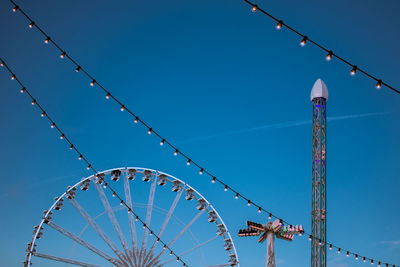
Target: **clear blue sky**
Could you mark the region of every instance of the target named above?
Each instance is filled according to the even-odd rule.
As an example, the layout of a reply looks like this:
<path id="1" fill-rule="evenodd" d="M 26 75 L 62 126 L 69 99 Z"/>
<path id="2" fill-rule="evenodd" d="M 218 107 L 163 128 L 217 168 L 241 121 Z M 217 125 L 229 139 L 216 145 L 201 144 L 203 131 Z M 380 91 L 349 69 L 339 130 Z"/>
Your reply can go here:
<path id="1" fill-rule="evenodd" d="M 25 10 L 109 89 L 161 133 L 226 182 L 266 208 L 295 224 L 303 224 L 309 231 L 311 200 L 311 125 L 291 123 L 311 120 L 312 107 L 309 97 L 311 87 L 317 78 L 322 78 L 329 88 L 328 117 L 374 114 L 329 121 L 327 134 L 328 234 L 329 241 L 368 256 L 400 264 L 400 191 L 399 172 L 400 96 L 386 89 L 375 90 L 373 81 L 361 75 L 350 77 L 349 68 L 336 60 L 326 63 L 324 53 L 312 46 L 300 47 L 298 37 L 286 30 L 276 31 L 273 22 L 259 14 L 253 14 L 243 1 L 93 1 L 20 1 Z M 89 87 L 87 78 L 75 73 L 72 65 L 62 61 L 54 47 L 46 47 L 39 33 L 29 29 L 24 18 L 11 12 L 11 5 L 4 0 L 0 4 L 0 54 L 38 98 L 70 137 L 85 153 L 98 170 L 129 165 L 141 166 L 162 170 L 185 180 L 208 198 L 220 213 L 232 233 L 243 227 L 246 219 L 266 221 L 255 209 L 247 208 L 244 202 L 235 202 L 232 195 L 213 185 L 193 167 L 187 167 L 184 160 L 173 157 L 171 151 L 159 147 L 157 138 L 147 135 L 144 128 L 134 126 L 127 114 L 121 113 L 115 104 L 107 103 L 99 90 Z M 57 194 L 89 173 L 45 122 L 5 71 L 1 69 L 0 156 L 2 190 L 0 194 L 1 228 L 0 249 L 2 266 L 18 266 L 24 259 L 26 244 L 30 239 L 33 227 Z M 400 2 L 395 0 L 375 1 L 283 1 L 257 2 L 276 16 L 396 87 L 400 88 L 400 16 Z M 304 237 L 291 243 L 277 242 L 277 255 L 279 266 L 310 266 L 310 245 Z M 257 244 L 255 239 L 239 239 L 235 234 L 234 239 L 242 266 L 263 266 L 265 246 Z M 328 257 L 329 267 L 356 267 L 361 263 L 331 252 Z M 268 126 L 283 123 L 286 127 Z"/>

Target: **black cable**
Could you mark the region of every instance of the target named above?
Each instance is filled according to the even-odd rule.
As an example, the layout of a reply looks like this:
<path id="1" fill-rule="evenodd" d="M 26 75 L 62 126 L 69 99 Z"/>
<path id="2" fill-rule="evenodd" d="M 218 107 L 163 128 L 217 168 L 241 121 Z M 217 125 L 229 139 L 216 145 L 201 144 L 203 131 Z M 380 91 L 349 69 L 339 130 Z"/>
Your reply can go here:
<path id="1" fill-rule="evenodd" d="M 139 122 L 148 129 L 149 133 L 154 133 L 163 143 L 168 145 L 175 151 L 174 153 L 179 154 L 191 163 L 200 169 L 200 174 L 205 173 L 211 177 L 213 182 L 217 181 L 226 188 L 235 193 L 235 198 L 241 197 L 243 199 L 247 201 L 248 205 L 252 204 L 257 208 L 266 213 L 271 217 L 278 219 L 284 223 L 289 224 L 289 223 L 263 208 L 241 194 L 208 171 L 199 164 L 195 162 L 186 154 L 182 152 L 175 146 L 164 138 L 147 123 L 141 119 L 132 111 L 104 87 L 87 71 L 80 64 L 61 48 L 61 46 L 57 43 L 41 28 L 35 23 L 31 26 L 38 29 L 46 38 L 50 38 L 50 42 L 62 53 L 66 53 L 64 57 L 68 59 L 91 80 L 91 86 L 98 85 L 106 94 L 107 99 L 111 98 L 135 118 L 135 123 Z M 311 40 L 306 36 L 301 34 L 293 28 L 279 20 L 264 10 L 257 7 L 256 11 L 258 10 L 292 31 L 327 52 L 331 52 L 331 51 Z M 8 0 L 18 8 L 14 11 L 19 11 L 31 23 L 34 21 L 12 0 Z M 391 89 L 399 93 L 400 92 L 377 79 L 371 75 L 357 68 L 361 72 L 374 79 Z M 334 56 L 353 67 L 350 63 L 336 55 L 332 51 L 332 56 Z M 337 248 L 340 248 L 323 240 L 322 242 L 327 245 L 331 245 Z M 256 5 L 247 0 L 243 0 L 253 7 Z M 361 257 L 360 254 L 351 252 L 351 254 Z M 311 235 L 312 238 L 316 238 Z"/>
<path id="2" fill-rule="evenodd" d="M 338 59 L 352 68 L 357 65 L 351 63 L 347 60 L 340 56 L 334 53 L 329 49 L 325 47 L 319 43 L 311 39 L 307 36 L 302 34 L 291 26 L 285 23 L 281 20 L 275 17 L 265 10 L 248 0 L 242 0 L 246 3 L 252 7 L 256 7 L 256 9 L 252 9 L 253 11 L 254 12 L 259 11 L 263 14 L 267 16 L 276 22 L 280 24 L 280 27 L 285 27 L 294 33 L 303 38 L 306 38 L 306 41 L 311 43 L 313 44 L 322 50 L 328 53 L 331 52 L 331 56 L 332 56 Z M 391 90 L 399 94 L 400 94 L 400 91 L 373 75 L 364 70 L 357 67 L 357 70 L 365 75 L 370 78 L 376 81 L 378 86 L 378 83 L 385 86 Z M 377 86 L 379 90 L 380 86 L 379 87 Z"/>
<path id="3" fill-rule="evenodd" d="M 40 109 L 42 117 L 46 117 L 51 123 L 51 128 L 55 128 L 59 133 L 61 139 L 65 139 L 68 143 L 70 145 L 70 149 L 75 150 L 78 155 L 79 155 L 78 160 L 84 160 L 87 164 L 87 170 L 91 169 L 94 173 L 96 177 L 99 173 L 97 171 L 89 161 L 85 155 L 81 153 L 78 149 L 55 122 L 45 110 L 44 108 L 23 84 L 2 58 L 0 58 L 0 66 L 5 67 L 11 75 L 13 81 L 14 79 L 21 87 L 20 92 L 25 93 L 30 97 L 32 105 L 36 105 Z M 132 208 L 127 205 L 126 203 L 118 194 L 109 184 L 105 182 L 105 185 L 111 190 L 112 194 L 116 196 L 120 201 L 128 210 L 128 212 L 132 212 L 132 213 L 143 225 L 143 226 L 147 228 L 150 233 L 153 233 L 159 243 L 160 241 L 164 248 L 164 249 L 168 249 L 177 259 L 177 260 L 182 262 L 184 266 L 188 266 L 166 243 L 161 240 L 155 232 L 151 230 L 147 224 L 134 212 Z"/>

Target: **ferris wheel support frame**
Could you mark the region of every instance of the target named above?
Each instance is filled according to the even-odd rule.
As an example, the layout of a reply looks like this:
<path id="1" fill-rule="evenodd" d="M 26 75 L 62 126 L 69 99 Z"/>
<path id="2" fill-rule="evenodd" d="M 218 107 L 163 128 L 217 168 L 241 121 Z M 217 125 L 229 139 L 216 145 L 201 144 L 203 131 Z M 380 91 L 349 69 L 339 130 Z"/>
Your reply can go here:
<path id="1" fill-rule="evenodd" d="M 200 193 L 195 189 L 180 179 L 169 174 L 152 169 L 139 167 L 120 167 L 106 170 L 98 173 L 105 174 L 109 174 L 113 171 L 125 171 L 129 169 L 133 169 L 143 171 L 150 171 L 159 175 L 164 175 L 171 178 L 175 181 L 178 181 L 182 186 L 179 197 L 176 196 L 163 223 L 163 229 L 160 229 L 160 234 L 162 234 L 171 217 L 174 210 L 185 188 L 191 190 L 203 200 L 207 207 L 213 211 L 221 224 L 217 226 L 224 228 L 223 235 L 226 235 L 232 241 L 232 237 L 220 215 L 210 202 Z M 43 216 L 33 235 L 31 242 L 28 245 L 26 262 L 25 260 L 24 266 L 31 266 L 32 255 L 47 255 L 42 253 L 36 253 L 36 243 L 39 233 L 43 228 L 43 224 L 49 222 L 48 218 L 52 216 L 51 215 L 60 201 L 63 201 L 64 197 L 72 191 L 77 189 L 82 183 L 93 180 L 94 184 L 96 185 L 95 181 L 96 174 L 84 178 L 67 189 L 61 196 L 57 197 L 49 209 L 45 211 Z M 101 229 L 76 200 L 67 198 L 72 205 L 78 210 L 81 215 L 87 222 L 117 255 L 120 260 L 111 258 L 111 259 L 129 266 L 127 258 Z M 234 254 L 230 254 L 231 259 L 235 259 L 234 265 L 240 266 L 235 245 L 231 242 L 231 248 Z M 175 239 L 178 239 L 181 234 L 186 231 L 195 220 L 202 214 L 204 210 L 199 212 L 185 228 L 181 232 Z M 112 212 L 107 212 L 111 220 L 113 212 L 106 198 L 102 200 L 104 207 L 109 206 Z M 87 244 L 87 248 L 91 247 L 94 251 L 95 247 L 84 241 L 79 243 L 75 240 L 81 240 L 80 238 L 73 235 L 75 238 L 69 237 L 78 243 Z M 180 254 L 180 256 L 198 248 L 211 241 L 209 240 L 189 250 Z M 129 182 L 128 186 L 124 186 L 126 196 L 130 195 Z M 57 258 L 72 262 L 75 260 L 66 259 L 59 257 L 48 255 L 48 258 Z M 98 191 L 101 196 L 104 191 L 100 186 Z M 151 250 L 153 250 L 156 244 L 156 242 L 152 246 Z M 173 240 L 170 245 L 172 245 L 176 240 Z M 152 260 L 150 263 L 156 261 Z M 151 202 L 149 197 L 149 203 Z"/>

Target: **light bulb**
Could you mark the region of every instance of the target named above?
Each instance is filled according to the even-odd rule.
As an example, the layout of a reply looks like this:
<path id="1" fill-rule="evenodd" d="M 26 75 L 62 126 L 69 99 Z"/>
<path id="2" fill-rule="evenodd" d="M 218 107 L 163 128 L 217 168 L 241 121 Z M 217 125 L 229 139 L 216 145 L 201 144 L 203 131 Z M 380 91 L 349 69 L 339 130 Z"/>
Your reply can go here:
<path id="1" fill-rule="evenodd" d="M 149 136 L 152 132 L 152 128 L 149 128 L 148 132 Z"/>
<path id="2" fill-rule="evenodd" d="M 305 37 L 301 40 L 300 45 L 300 46 L 304 47 L 305 46 L 308 39 L 307 36 L 303 36 Z"/>
<path id="3" fill-rule="evenodd" d="M 77 72 L 79 72 L 81 70 L 81 66 L 76 66 L 78 67 L 74 70 Z"/>
<path id="4" fill-rule="evenodd" d="M 33 21 L 29 24 L 29 28 L 33 28 L 35 24 Z"/>
<path id="5" fill-rule="evenodd" d="M 17 5 L 15 5 L 12 10 L 14 12 L 16 12 L 19 8 L 19 6 Z"/>
<path id="6" fill-rule="evenodd" d="M 269 213 L 268 219 L 271 220 L 272 216 L 272 215 L 273 214 Z"/>
<path id="7" fill-rule="evenodd" d="M 276 29 L 279 30 L 282 28 L 283 22 L 281 21 L 279 21 L 276 26 Z"/>
<path id="8" fill-rule="evenodd" d="M 15 80 L 16 79 L 16 75 L 14 73 L 11 77 L 11 80 Z"/>
<path id="9" fill-rule="evenodd" d="M 62 52 L 62 54 L 60 56 L 61 59 L 64 59 L 66 55 L 66 52 Z"/>
<path id="10" fill-rule="evenodd" d="M 236 199 L 240 198 L 239 197 L 239 193 L 236 193 L 235 198 Z"/>
<path id="11" fill-rule="evenodd" d="M 229 186 L 225 185 L 224 190 L 225 192 L 228 191 L 228 187 Z"/>
<path id="12" fill-rule="evenodd" d="M 253 5 L 252 8 L 252 12 L 256 12 L 258 8 L 257 5 Z"/>
<path id="13" fill-rule="evenodd" d="M 1 67 L 4 67 L 5 65 L 4 61 L 3 60 L 0 64 Z"/>
<path id="14" fill-rule="evenodd" d="M 105 97 L 107 98 L 105 99 L 109 99 L 110 97 L 110 93 L 107 93 Z"/>
<path id="15" fill-rule="evenodd" d="M 88 165 L 87 168 L 87 170 L 90 170 L 91 166 L 92 165 Z"/>
<path id="16" fill-rule="evenodd" d="M 188 167 L 191 163 L 191 161 L 192 160 L 188 159 L 186 164 L 187 164 Z"/>
<path id="17" fill-rule="evenodd" d="M 36 99 L 32 100 L 31 104 L 34 105 L 36 104 L 36 100 L 34 100 Z"/>
<path id="18" fill-rule="evenodd" d="M 44 41 L 45 44 L 48 44 L 50 41 L 50 37 L 47 37 Z"/>
<path id="19" fill-rule="evenodd" d="M 137 117 L 135 117 L 134 123 L 138 123 L 139 122 L 139 118 Z"/>
<path id="20" fill-rule="evenodd" d="M 329 61 L 332 59 L 333 53 L 332 51 L 329 51 L 326 57 L 326 60 Z"/>
<path id="21" fill-rule="evenodd" d="M 120 205 L 123 206 L 123 201 L 121 199 Z"/>
<path id="22" fill-rule="evenodd" d="M 258 208 L 258 213 L 261 213 L 261 207 Z"/>
<path id="23" fill-rule="evenodd" d="M 82 160 L 83 156 L 81 155 L 79 155 L 78 159 L 81 160 Z"/>
<path id="24" fill-rule="evenodd" d="M 52 123 L 51 126 L 51 128 L 54 128 L 55 127 L 55 123 Z"/>
<path id="25" fill-rule="evenodd" d="M 179 151 L 176 149 L 174 152 L 174 156 L 177 156 Z"/>
<path id="26" fill-rule="evenodd" d="M 26 90 L 26 88 L 24 87 L 20 89 L 20 93 L 24 93 Z"/>
<path id="27" fill-rule="evenodd" d="M 43 117 L 47 114 L 46 113 L 44 110 L 41 114 L 41 117 Z"/>
<path id="28" fill-rule="evenodd" d="M 74 145 L 72 143 L 69 148 L 71 151 L 74 147 Z"/>
<path id="29" fill-rule="evenodd" d="M 125 109 L 125 106 L 123 104 L 120 109 L 122 111 L 126 110 Z"/>
<path id="30" fill-rule="evenodd" d="M 351 76 L 354 76 L 355 75 L 357 70 L 357 66 L 353 66 L 352 70 L 350 72 Z"/>
<path id="31" fill-rule="evenodd" d="M 163 146 L 165 142 L 165 139 L 162 139 L 161 143 L 160 141 L 160 146 Z"/>
<path id="32" fill-rule="evenodd" d="M 202 175 L 204 170 L 202 167 L 199 172 L 200 175 Z"/>
<path id="33" fill-rule="evenodd" d="M 250 206 L 251 205 L 251 201 L 249 200 L 248 199 L 247 206 Z"/>
<path id="34" fill-rule="evenodd" d="M 90 86 L 94 87 L 93 86 L 95 85 L 96 81 L 97 80 L 93 80 L 90 82 Z"/>
<path id="35" fill-rule="evenodd" d="M 60 137 L 61 140 L 64 139 L 65 135 L 63 133 Z"/>
<path id="36" fill-rule="evenodd" d="M 116 192 L 113 192 L 112 196 L 115 197 L 116 196 Z"/>
<path id="37" fill-rule="evenodd" d="M 376 89 L 380 89 L 382 85 L 382 80 L 378 80 L 376 85 Z"/>

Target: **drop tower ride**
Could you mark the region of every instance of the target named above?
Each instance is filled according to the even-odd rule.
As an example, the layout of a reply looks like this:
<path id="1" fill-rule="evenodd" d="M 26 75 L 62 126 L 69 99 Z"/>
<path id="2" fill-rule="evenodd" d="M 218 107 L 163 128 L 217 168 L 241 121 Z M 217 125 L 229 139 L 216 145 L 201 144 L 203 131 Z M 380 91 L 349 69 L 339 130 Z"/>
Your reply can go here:
<path id="1" fill-rule="evenodd" d="M 313 105 L 312 136 L 312 212 L 311 216 L 312 220 L 311 261 L 311 267 L 326 267 L 326 103 L 328 99 L 328 89 L 324 82 L 320 79 L 318 79 L 313 86 L 311 93 L 311 100 Z"/>

